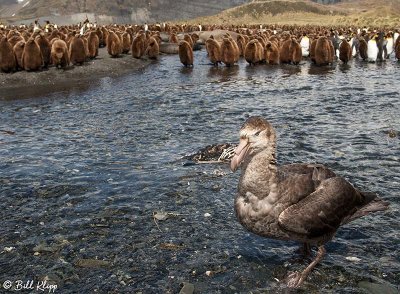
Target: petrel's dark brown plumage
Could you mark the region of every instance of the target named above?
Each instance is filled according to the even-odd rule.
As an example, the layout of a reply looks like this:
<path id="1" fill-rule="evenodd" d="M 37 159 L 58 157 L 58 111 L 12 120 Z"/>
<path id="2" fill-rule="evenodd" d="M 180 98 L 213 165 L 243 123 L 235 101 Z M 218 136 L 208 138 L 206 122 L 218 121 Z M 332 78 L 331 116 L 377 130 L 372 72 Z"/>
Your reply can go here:
<path id="1" fill-rule="evenodd" d="M 305 247 L 318 246 L 317 256 L 303 272 L 290 274 L 287 282 L 289 287 L 300 287 L 313 268 L 323 257 L 325 253 L 324 244 L 332 239 L 340 225 L 372 212 L 388 209 L 388 205 L 374 194 L 361 192 L 355 188 L 343 178 L 338 176 L 326 167 L 318 164 L 293 164 L 281 166 L 276 165 L 276 135 L 273 126 L 265 120 L 259 117 L 250 117 L 240 129 L 240 142 L 231 161 L 231 168 L 234 172 L 241 163 L 242 171 L 238 187 L 238 193 L 235 200 L 235 210 L 239 221 L 247 230 L 264 237 L 285 240 L 294 240 L 304 243 Z"/>

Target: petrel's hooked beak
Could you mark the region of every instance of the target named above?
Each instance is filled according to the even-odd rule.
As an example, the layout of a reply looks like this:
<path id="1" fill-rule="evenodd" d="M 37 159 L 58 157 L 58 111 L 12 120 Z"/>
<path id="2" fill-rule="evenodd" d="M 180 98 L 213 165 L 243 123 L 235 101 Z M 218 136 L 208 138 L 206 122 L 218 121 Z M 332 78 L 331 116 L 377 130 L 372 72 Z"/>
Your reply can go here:
<path id="1" fill-rule="evenodd" d="M 239 145 L 237 146 L 235 150 L 235 154 L 231 160 L 231 168 L 232 172 L 235 172 L 238 168 L 240 164 L 243 160 L 249 149 L 250 145 L 248 138 L 242 138 L 244 139 L 240 139 Z"/>

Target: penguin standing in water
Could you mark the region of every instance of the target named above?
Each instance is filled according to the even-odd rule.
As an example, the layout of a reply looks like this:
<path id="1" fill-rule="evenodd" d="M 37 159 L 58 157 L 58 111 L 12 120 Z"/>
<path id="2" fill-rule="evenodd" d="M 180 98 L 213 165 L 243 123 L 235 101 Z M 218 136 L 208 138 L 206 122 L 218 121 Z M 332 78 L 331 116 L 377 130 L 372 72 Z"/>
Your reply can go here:
<path id="1" fill-rule="evenodd" d="M 305 33 L 301 39 L 300 44 L 302 52 L 302 56 L 304 57 L 308 57 L 310 54 L 310 40 L 309 38 Z"/>
<path id="2" fill-rule="evenodd" d="M 385 40 L 385 36 L 384 32 L 379 32 L 376 38 L 377 46 L 378 48 L 377 61 L 381 61 L 380 62 L 384 61 L 384 51 L 386 47 Z"/>
<path id="3" fill-rule="evenodd" d="M 351 45 L 346 41 L 348 40 L 344 39 L 343 40 L 340 44 L 339 49 L 339 53 L 338 55 L 340 60 L 346 65 L 351 58 L 352 56 L 352 52 Z"/>
<path id="4" fill-rule="evenodd" d="M 359 54 L 359 50 L 360 42 L 356 34 L 353 34 L 353 35 L 349 43 L 352 49 L 352 57 L 357 57 Z"/>
<path id="5" fill-rule="evenodd" d="M 337 57 L 339 53 L 339 48 L 341 41 L 339 38 L 338 33 L 337 31 L 333 31 L 332 29 L 330 39 L 332 43 L 334 51 L 335 58 L 336 57 Z"/>
<path id="6" fill-rule="evenodd" d="M 389 59 L 391 54 L 394 52 L 394 43 L 393 32 L 389 32 L 385 37 L 384 48 L 384 57 L 385 59 Z"/>
<path id="7" fill-rule="evenodd" d="M 396 49 L 396 45 L 398 41 L 398 39 L 400 35 L 398 31 L 396 30 L 393 36 L 394 44 L 395 44 L 394 49 Z"/>
<path id="8" fill-rule="evenodd" d="M 368 62 L 376 62 L 378 57 L 378 52 L 377 37 L 379 36 L 375 35 L 367 42 L 367 50 Z"/>

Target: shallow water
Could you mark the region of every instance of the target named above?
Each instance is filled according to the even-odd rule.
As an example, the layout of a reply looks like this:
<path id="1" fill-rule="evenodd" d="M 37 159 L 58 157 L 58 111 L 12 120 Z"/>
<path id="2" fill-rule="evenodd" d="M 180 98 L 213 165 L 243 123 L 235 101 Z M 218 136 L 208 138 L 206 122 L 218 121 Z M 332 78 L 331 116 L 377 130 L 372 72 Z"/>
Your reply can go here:
<path id="1" fill-rule="evenodd" d="M 177 56 L 165 56 L 141 72 L 116 79 L 103 78 L 88 88 L 79 86 L 52 94 L 26 99 L 0 100 L 0 129 L 9 130 L 16 134 L 0 133 L 0 282 L 22 280 L 47 281 L 58 285 L 57 293 L 178 293 L 184 281 L 194 284 L 195 293 L 287 293 L 282 279 L 291 271 L 303 269 L 310 260 L 302 260 L 296 252 L 297 244 L 261 238 L 245 231 L 234 217 L 233 204 L 239 173 L 231 174 L 228 165 L 205 164 L 187 165 L 183 157 L 213 143 L 238 142 L 238 129 L 249 115 L 261 115 L 272 122 L 278 132 L 278 160 L 281 164 L 293 162 L 322 162 L 359 187 L 376 192 L 391 203 L 390 211 L 369 216 L 347 225 L 339 230 L 335 239 L 327 245 L 328 255 L 312 273 L 300 293 L 361 293 L 369 282 L 382 284 L 394 291 L 400 286 L 399 229 L 400 152 L 400 136 L 390 137 L 389 130 L 400 131 L 400 99 L 398 80 L 400 65 L 393 60 L 380 65 L 352 61 L 349 66 L 315 67 L 306 62 L 300 66 L 250 67 L 243 61 L 231 68 L 209 66 L 204 50 L 195 53 L 195 68 L 187 69 L 182 67 Z M 153 217 L 153 212 L 161 212 L 159 221 Z M 357 257 L 360 261 L 350 261 L 345 257 Z"/>

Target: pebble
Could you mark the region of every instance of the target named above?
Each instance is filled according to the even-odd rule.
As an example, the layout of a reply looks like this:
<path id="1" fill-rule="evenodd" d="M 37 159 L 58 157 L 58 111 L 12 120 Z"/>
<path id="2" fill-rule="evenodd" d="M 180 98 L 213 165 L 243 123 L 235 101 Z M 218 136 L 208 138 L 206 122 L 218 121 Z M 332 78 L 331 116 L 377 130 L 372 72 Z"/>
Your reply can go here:
<path id="1" fill-rule="evenodd" d="M 4 247 L 4 251 L 6 252 L 10 252 L 14 250 L 16 248 L 14 247 L 10 246 L 12 247 Z"/>
<path id="2" fill-rule="evenodd" d="M 337 150 L 334 151 L 335 157 L 344 157 L 345 155 L 345 153 L 341 151 Z"/>
<path id="3" fill-rule="evenodd" d="M 394 138 L 397 137 L 397 132 L 394 130 L 392 129 L 388 131 L 388 134 L 390 138 Z"/>
<path id="4" fill-rule="evenodd" d="M 42 252 L 53 253 L 57 251 L 59 247 L 55 245 L 51 246 L 47 246 L 45 243 L 41 243 L 37 245 L 33 248 L 33 250 L 36 254 L 37 251 L 38 253 Z"/>
<path id="5" fill-rule="evenodd" d="M 361 259 L 357 257 L 348 256 L 347 258 L 346 256 L 346 260 L 352 261 L 353 262 L 357 262 L 361 261 Z"/>
<path id="6" fill-rule="evenodd" d="M 190 294 L 194 293 L 194 285 L 190 283 L 186 282 L 182 282 L 183 286 L 179 293 L 180 294 Z"/>
<path id="7" fill-rule="evenodd" d="M 153 218 L 157 220 L 162 221 L 166 220 L 168 218 L 168 214 L 163 212 L 154 212 L 153 214 Z"/>
<path id="8" fill-rule="evenodd" d="M 110 265 L 110 264 L 108 261 L 95 259 L 79 259 L 75 264 L 76 266 L 86 268 L 93 268 L 106 267 Z"/>
<path id="9" fill-rule="evenodd" d="M 383 284 L 373 283 L 365 281 L 362 281 L 358 283 L 359 288 L 363 289 L 365 293 L 370 294 L 383 294 L 381 293 L 390 294 L 399 294 L 398 289 L 396 289 L 393 285 L 387 284 Z"/>

